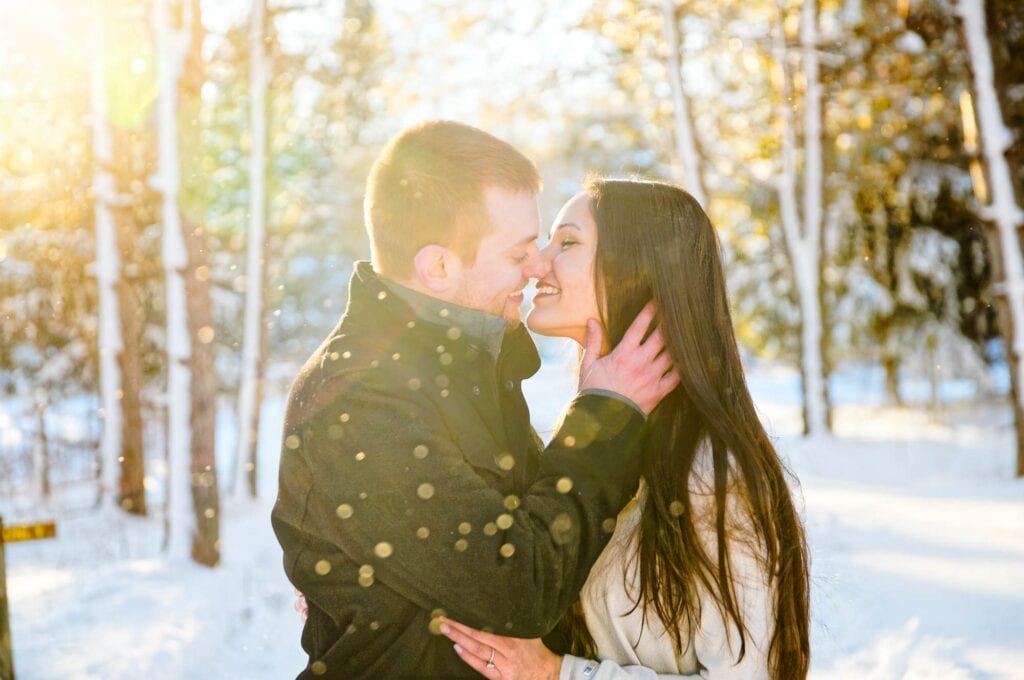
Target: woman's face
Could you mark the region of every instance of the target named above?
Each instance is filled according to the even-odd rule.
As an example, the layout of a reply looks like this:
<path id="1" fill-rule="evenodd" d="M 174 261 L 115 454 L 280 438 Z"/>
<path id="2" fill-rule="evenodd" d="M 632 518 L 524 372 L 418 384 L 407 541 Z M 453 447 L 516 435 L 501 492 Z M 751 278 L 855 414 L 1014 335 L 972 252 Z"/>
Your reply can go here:
<path id="1" fill-rule="evenodd" d="M 568 337 L 584 345 L 588 319 L 600 320 L 597 292 L 595 288 L 595 270 L 597 239 L 597 227 L 590 209 L 590 196 L 581 192 L 565 204 L 554 221 L 549 243 L 541 253 L 548 266 L 548 273 L 536 283 L 537 291 L 526 321 L 528 327 L 536 333 L 547 336 Z"/>

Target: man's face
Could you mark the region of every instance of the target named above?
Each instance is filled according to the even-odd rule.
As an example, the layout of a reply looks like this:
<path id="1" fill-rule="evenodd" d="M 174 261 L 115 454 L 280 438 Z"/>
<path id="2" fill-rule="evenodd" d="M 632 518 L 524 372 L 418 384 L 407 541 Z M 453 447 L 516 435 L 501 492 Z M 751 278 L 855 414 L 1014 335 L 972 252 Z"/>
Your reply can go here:
<path id="1" fill-rule="evenodd" d="M 460 305 L 504 317 L 509 326 L 516 326 L 521 322 L 520 306 L 523 300 L 523 290 L 530 278 L 538 278 L 545 273 L 543 260 L 540 256 L 536 243 L 540 228 L 539 211 L 535 195 L 529 192 L 518 192 L 494 187 L 484 190 L 485 205 L 493 229 L 481 240 L 474 263 L 463 270 L 454 301 Z"/>

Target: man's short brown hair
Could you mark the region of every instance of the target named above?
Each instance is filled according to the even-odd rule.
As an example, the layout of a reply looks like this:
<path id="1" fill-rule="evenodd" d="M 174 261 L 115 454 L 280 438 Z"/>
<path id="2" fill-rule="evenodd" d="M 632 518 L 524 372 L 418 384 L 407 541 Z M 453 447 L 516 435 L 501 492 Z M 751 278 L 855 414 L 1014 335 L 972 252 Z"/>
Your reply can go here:
<path id="1" fill-rule="evenodd" d="M 436 244 L 453 249 L 466 264 L 474 262 L 479 243 L 491 227 L 483 197 L 487 187 L 537 193 L 542 185 L 539 173 L 531 161 L 509 144 L 477 128 L 451 121 L 429 121 L 404 130 L 391 141 L 376 160 L 370 172 L 364 205 L 365 219 L 374 261 L 379 271 L 389 276 L 403 278 L 412 275 L 414 254 L 426 245 Z"/>

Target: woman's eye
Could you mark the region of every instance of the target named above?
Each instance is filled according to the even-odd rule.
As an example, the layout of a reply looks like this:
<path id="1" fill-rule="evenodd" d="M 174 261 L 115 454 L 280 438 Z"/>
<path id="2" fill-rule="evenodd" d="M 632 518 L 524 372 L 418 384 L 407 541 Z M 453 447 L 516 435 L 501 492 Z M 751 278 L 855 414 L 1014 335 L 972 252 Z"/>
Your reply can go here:
<path id="1" fill-rule="evenodd" d="M 512 260 L 515 264 L 522 264 L 527 259 L 527 255 L 524 254 L 524 255 L 513 257 Z"/>
<path id="2" fill-rule="evenodd" d="M 562 241 L 560 245 L 563 250 L 567 248 L 577 244 L 579 242 L 572 239 L 567 238 Z"/>

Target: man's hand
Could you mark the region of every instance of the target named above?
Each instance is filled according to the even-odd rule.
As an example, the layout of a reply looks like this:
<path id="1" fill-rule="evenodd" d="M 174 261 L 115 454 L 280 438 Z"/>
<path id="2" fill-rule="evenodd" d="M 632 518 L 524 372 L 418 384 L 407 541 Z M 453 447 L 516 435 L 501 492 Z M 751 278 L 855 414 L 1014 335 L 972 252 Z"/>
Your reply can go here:
<path id="1" fill-rule="evenodd" d="M 593 320 L 588 321 L 586 345 L 580 372 L 580 389 L 603 389 L 617 393 L 631 400 L 647 415 L 679 384 L 679 376 L 666 349 L 661 327 L 655 329 L 647 340 L 643 340 L 655 316 L 654 302 L 649 302 L 638 315 L 624 335 L 621 342 L 608 354 L 601 358 L 600 353 L 603 341 L 603 332 L 599 324 Z"/>

